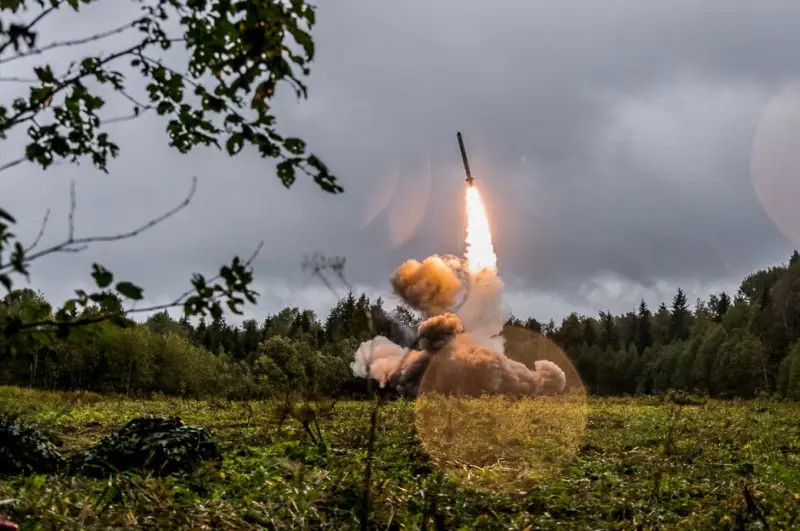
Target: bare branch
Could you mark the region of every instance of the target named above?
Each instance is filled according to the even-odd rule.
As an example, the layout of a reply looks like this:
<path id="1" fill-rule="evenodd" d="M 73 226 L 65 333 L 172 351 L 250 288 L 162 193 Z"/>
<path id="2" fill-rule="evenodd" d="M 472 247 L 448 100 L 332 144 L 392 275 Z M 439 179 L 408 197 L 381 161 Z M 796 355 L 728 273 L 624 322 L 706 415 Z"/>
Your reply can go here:
<path id="1" fill-rule="evenodd" d="M 101 121 L 104 125 L 116 123 L 133 120 L 141 116 L 143 113 L 152 109 L 152 106 L 148 106 L 139 111 L 135 111 L 129 114 L 114 117 Z"/>
<path id="2" fill-rule="evenodd" d="M 5 164 L 1 166 L 0 167 L 0 172 L 1 172 L 16 166 L 26 161 L 27 159 L 26 157 L 22 157 L 17 159 L 16 159 Z"/>
<path id="3" fill-rule="evenodd" d="M 42 222 L 40 230 L 32 244 L 25 249 L 25 253 L 27 253 L 34 249 L 38 244 L 42 237 L 45 231 L 49 218 L 51 210 L 47 209 Z"/>
<path id="4" fill-rule="evenodd" d="M 134 104 L 136 106 L 143 109 L 147 109 L 152 108 L 152 105 L 142 103 L 122 89 L 118 89 L 118 92 L 124 97 Z"/>
<path id="5" fill-rule="evenodd" d="M 83 237 L 79 238 L 74 238 L 74 218 L 75 204 L 74 186 L 71 187 L 71 199 L 69 219 L 69 236 L 67 240 L 32 254 L 25 257 L 24 263 L 29 263 L 44 256 L 58 252 L 79 252 L 75 249 L 84 250 L 85 246 L 94 243 L 115 241 L 132 238 L 170 218 L 188 206 L 194 195 L 197 185 L 197 178 L 193 176 L 191 188 L 187 196 L 180 204 L 161 215 L 130 231 L 113 235 Z M 0 267 L 0 272 L 10 269 L 10 264 Z"/>
<path id="6" fill-rule="evenodd" d="M 76 202 L 75 183 L 74 179 L 70 184 L 70 208 L 68 216 L 68 241 L 74 241 L 74 216 L 76 208 Z"/>
<path id="7" fill-rule="evenodd" d="M 36 78 L 11 77 L 0 77 L 0 82 L 4 82 L 27 83 L 37 83 L 40 81 Z"/>
<path id="8" fill-rule="evenodd" d="M 71 253 L 76 253 L 84 251 L 84 250 L 88 249 L 88 245 L 80 245 L 82 246 L 72 247 L 67 247 L 59 250 L 58 252 Z"/>
<path id="9" fill-rule="evenodd" d="M 332 257 L 327 257 L 316 251 L 310 258 L 306 256 L 301 264 L 304 271 L 309 270 L 321 280 L 338 299 L 339 295 L 325 275 L 325 271 L 330 270 L 345 286 L 350 292 L 354 291 L 344 275 L 344 268 L 347 258 L 338 256 Z"/>
<path id="10" fill-rule="evenodd" d="M 117 88 L 116 91 L 134 105 L 134 111 L 129 114 L 106 119 L 101 122 L 103 125 L 136 119 L 144 113 L 153 109 L 153 105 L 140 102 L 140 101 L 129 94 L 128 92 L 121 88 Z"/>
<path id="11" fill-rule="evenodd" d="M 52 49 L 62 47 L 68 47 L 80 45 L 99 40 L 119 34 L 132 27 L 142 19 L 138 19 L 110 30 L 82 38 L 62 41 L 53 42 L 39 48 L 35 48 L 0 60 L 0 64 L 6 64 L 22 58 L 41 54 Z"/>
<path id="12" fill-rule="evenodd" d="M 302 271 L 310 270 L 312 274 L 317 276 L 338 300 L 339 295 L 333 286 L 322 271 L 327 268 L 327 265 L 325 257 L 317 251 L 309 258 L 307 255 L 302 262 Z"/>

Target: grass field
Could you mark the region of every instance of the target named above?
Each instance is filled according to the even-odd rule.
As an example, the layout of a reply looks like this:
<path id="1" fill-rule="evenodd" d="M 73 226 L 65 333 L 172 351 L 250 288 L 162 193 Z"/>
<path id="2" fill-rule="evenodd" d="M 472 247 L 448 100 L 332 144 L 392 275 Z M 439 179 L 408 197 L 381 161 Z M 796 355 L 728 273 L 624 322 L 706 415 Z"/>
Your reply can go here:
<path id="1" fill-rule="evenodd" d="M 430 421 L 430 412 L 444 410 L 402 401 L 389 402 L 379 408 L 372 463 L 370 529 L 463 528 L 514 529 L 746 528 L 800 528 L 800 405 L 765 400 L 734 402 L 712 401 L 687 407 L 651 398 L 590 398 L 585 408 L 555 404 L 547 407 L 546 420 L 533 420 L 529 425 L 494 421 L 490 430 L 480 410 L 499 417 L 513 416 L 515 407 L 507 402 L 459 405 L 455 421 Z M 159 478 L 124 475 L 108 480 L 61 476 L 0 477 L 0 499 L 17 498 L 17 504 L 0 506 L 0 515 L 29 528 L 151 527 L 156 528 L 357 528 L 360 521 L 372 402 L 337 402 L 329 415 L 320 419 L 315 444 L 298 421 L 288 420 L 279 428 L 274 417 L 275 404 L 254 402 L 195 401 L 172 398 L 140 400 L 75 393 L 51 393 L 0 386 L 0 409 L 20 416 L 46 432 L 65 454 L 83 449 L 136 415 L 180 415 L 187 424 L 205 427 L 218 439 L 224 456 L 222 467 L 207 467 L 188 477 Z M 546 472 L 521 478 L 520 464 L 547 464 Z M 497 454 L 496 468 L 505 474 L 482 476 Z M 476 452 L 473 440 L 491 441 Z M 478 455 L 483 462 L 469 463 L 470 456 Z"/>

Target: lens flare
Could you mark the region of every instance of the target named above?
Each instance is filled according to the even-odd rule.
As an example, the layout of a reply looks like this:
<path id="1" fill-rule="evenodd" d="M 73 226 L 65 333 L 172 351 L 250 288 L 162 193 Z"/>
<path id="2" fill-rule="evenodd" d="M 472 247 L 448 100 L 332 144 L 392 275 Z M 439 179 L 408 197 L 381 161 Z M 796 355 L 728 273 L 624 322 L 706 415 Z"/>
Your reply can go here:
<path id="1" fill-rule="evenodd" d="M 466 255 L 468 271 L 472 274 L 477 274 L 484 270 L 496 271 L 497 265 L 497 258 L 494 251 L 487 213 L 479 192 L 476 186 L 471 185 L 466 188 L 467 231 L 466 240 Z"/>

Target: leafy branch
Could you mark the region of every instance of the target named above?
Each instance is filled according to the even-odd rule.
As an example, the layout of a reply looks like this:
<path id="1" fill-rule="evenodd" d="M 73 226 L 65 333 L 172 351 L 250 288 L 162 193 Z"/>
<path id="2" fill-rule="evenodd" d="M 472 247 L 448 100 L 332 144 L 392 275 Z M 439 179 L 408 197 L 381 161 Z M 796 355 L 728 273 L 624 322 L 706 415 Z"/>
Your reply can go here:
<path id="1" fill-rule="evenodd" d="M 118 36 L 138 32 L 139 38 L 98 55 L 76 53 L 65 72 L 57 75 L 47 62 L 33 67 L 33 76 L 0 77 L 3 82 L 29 83 L 28 94 L 0 107 L 0 141 L 24 125 L 28 140 L 22 155 L 2 162 L 0 173 L 30 161 L 45 169 L 61 162 L 78 163 L 87 157 L 96 168 L 108 173 L 109 162 L 121 152 L 104 127 L 111 124 L 134 119 L 151 110 L 167 119 L 166 129 L 170 145 L 185 154 L 200 145 L 223 148 L 233 157 L 247 145 L 255 147 L 262 157 L 276 159 L 276 174 L 287 189 L 293 185 L 298 171 L 312 177 L 322 190 L 333 194 L 344 191 L 325 164 L 298 138 L 282 136 L 277 130 L 271 100 L 280 84 L 288 84 L 299 98 L 308 97 L 303 77 L 308 75 L 315 50 L 310 31 L 316 21 L 315 9 L 304 1 L 278 2 L 271 0 L 208 0 L 196 3 L 176 0 L 140 0 L 142 16 L 116 27 L 66 40 L 53 40 L 39 46 L 38 24 L 65 4 L 77 11 L 94 0 L 0 0 L 0 66 L 24 59 L 45 59 L 52 50 L 76 50 L 83 45 L 100 42 L 112 48 Z M 207 313 L 219 317 L 223 305 L 237 313 L 242 303 L 255 301 L 255 292 L 251 290 L 250 260 L 236 258 L 211 279 L 194 274 L 191 289 L 167 305 L 127 310 L 114 306 L 111 295 L 119 294 L 133 302 L 142 298 L 142 289 L 129 282 L 120 282 L 110 291 L 113 274 L 95 263 L 92 275 L 101 291 L 89 294 L 79 290 L 52 319 L 31 319 L 5 327 L 6 332 L 53 326 L 62 329 L 129 313 L 182 305 L 187 316 Z M 129 239 L 160 223 L 188 205 L 194 191 L 195 181 L 188 197 L 174 209 L 133 230 L 117 235 L 76 237 L 74 227 L 75 195 L 72 187 L 67 240 L 43 249 L 38 248 L 50 220 L 49 210 L 45 215 L 38 235 L 30 245 L 23 245 L 10 230 L 17 219 L 0 207 L 0 284 L 11 291 L 13 273 L 28 277 L 30 262 L 55 253 L 84 251 L 89 244 Z M 167 66 L 158 54 L 178 43 L 185 47 L 188 57 L 185 73 Z M 100 118 L 110 94 L 124 99 L 133 105 L 132 113 Z M 94 303 L 114 310 L 78 317 L 77 309 Z M 148 99 L 132 96 L 135 79 L 142 80 Z M 7 15 L 35 11 L 31 20 L 7 22 Z M 178 26 L 181 35 L 169 35 L 167 29 Z"/>
<path id="2" fill-rule="evenodd" d="M 223 266 L 218 274 L 207 279 L 197 273 L 192 280 L 193 288 L 184 292 L 170 302 L 144 307 L 112 310 L 118 300 L 116 294 L 110 290 L 88 293 L 82 290 L 75 290 L 78 297 L 68 300 L 61 309 L 56 312 L 55 317 L 25 322 L 6 323 L 4 335 L 9 336 L 25 330 L 57 329 L 62 335 L 69 334 L 69 329 L 94 324 L 105 321 L 120 322 L 123 317 L 139 313 L 149 313 L 182 306 L 186 315 L 203 315 L 207 312 L 215 318 L 219 318 L 223 312 L 220 300 L 224 300 L 233 313 L 242 314 L 240 307 L 244 302 L 243 296 L 249 303 L 255 303 L 256 292 L 245 288 L 252 280 L 251 265 L 264 245 L 261 241 L 249 258 L 243 261 L 236 256 L 230 266 Z M 143 298 L 143 290 L 131 282 L 123 281 L 116 284 L 116 292 L 130 300 L 137 301 Z M 99 288 L 105 288 L 113 284 L 113 274 L 99 264 L 93 264 L 93 276 Z M 79 309 L 87 310 L 93 302 L 100 305 L 101 313 L 88 313 L 79 317 L 75 317 Z M 217 282 L 224 279 L 224 284 Z"/>

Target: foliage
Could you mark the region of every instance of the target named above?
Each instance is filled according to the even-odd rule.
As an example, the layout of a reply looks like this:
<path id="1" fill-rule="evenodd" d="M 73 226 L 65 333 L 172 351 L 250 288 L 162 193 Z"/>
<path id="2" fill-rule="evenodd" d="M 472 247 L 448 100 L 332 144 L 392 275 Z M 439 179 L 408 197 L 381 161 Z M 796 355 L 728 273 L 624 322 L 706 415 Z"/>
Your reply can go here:
<path id="1" fill-rule="evenodd" d="M 312 311 L 290 306 L 259 321 L 250 319 L 235 327 L 220 316 L 193 324 L 184 316 L 175 321 L 166 310 L 153 314 L 142 325 L 131 321 L 92 323 L 64 338 L 51 329 L 0 340 L 0 383 L 60 389 L 84 389 L 131 394 L 156 392 L 193 397 L 220 396 L 233 399 L 279 397 L 289 392 L 313 392 L 329 396 L 363 397 L 367 383 L 351 375 L 352 356 L 361 341 L 379 333 L 406 347 L 415 344 L 418 319 L 403 305 L 387 312 L 381 300 L 351 293 L 339 300 L 322 321 Z M 793 302 L 800 294 L 800 261 L 791 265 L 771 269 L 774 282 L 767 307 L 760 305 L 765 296 L 752 303 L 742 294 L 730 305 L 724 293 L 697 302 L 693 312 L 685 308 L 685 294 L 676 295 L 673 306 L 681 316 L 677 320 L 664 303 L 652 314 L 642 300 L 637 311 L 618 316 L 602 311 L 597 319 L 572 313 L 561 324 L 542 327 L 536 319 L 509 318 L 508 327 L 524 327 L 533 335 L 539 330 L 565 350 L 589 392 L 602 395 L 627 394 L 665 394 L 672 390 L 722 397 L 752 397 L 771 392 L 795 399 L 800 398 L 800 350 L 800 305 Z M 51 309 L 42 295 L 28 289 L 11 291 L 0 304 L 0 320 L 43 318 Z M 90 319 L 100 308 L 89 307 L 76 316 Z"/>
<path id="2" fill-rule="evenodd" d="M 139 15 L 121 25 L 70 40 L 46 42 L 40 30 L 42 20 L 55 21 L 69 10 L 79 13 L 98 0 L 12 0 L 0 2 L 0 66 L 14 62 L 28 66 L 33 78 L 7 78 L 26 85 L 17 98 L 12 90 L 0 103 L 0 138 L 12 146 L 24 141 L 23 153 L 0 166 L 0 172 L 29 162 L 46 169 L 55 164 L 88 162 L 105 173 L 121 151 L 107 125 L 153 112 L 164 119 L 168 144 L 184 154 L 199 146 L 215 146 L 234 156 L 250 145 L 263 157 L 276 160 L 276 175 L 287 188 L 295 182 L 298 171 L 307 175 L 325 192 L 338 193 L 343 190 L 321 159 L 308 150 L 303 139 L 284 135 L 278 130 L 271 100 L 282 85 L 290 88 L 299 99 L 307 96 L 306 78 L 316 51 L 310 31 L 316 22 L 315 9 L 302 0 L 283 2 L 271 0 L 210 0 L 204 1 L 142 0 Z M 92 292 L 80 290 L 57 311 L 0 321 L 3 336 L 10 337 L 23 332 L 54 328 L 65 336 L 73 328 L 147 309 L 110 307 L 109 302 L 120 298 L 131 304 L 144 298 L 143 288 L 126 279 L 118 279 L 101 264 L 93 264 L 91 275 L 98 289 Z M 178 207 L 124 234 L 77 237 L 73 221 L 76 201 L 73 187 L 67 239 L 46 249 L 36 249 L 50 215 L 45 215 L 39 235 L 30 245 L 20 241 L 12 230 L 17 218 L 0 205 L 0 285 L 10 291 L 18 278 L 29 276 L 31 262 L 54 253 L 83 251 L 89 244 L 129 239 L 172 216 L 190 203 L 195 187 Z M 255 302 L 250 261 L 236 257 L 211 278 L 194 273 L 190 289 L 165 306 L 181 306 L 186 315 L 210 315 L 217 320 L 225 310 L 240 314 L 242 304 Z M 131 105 L 129 115 L 108 116 L 108 110 Z M 102 310 L 81 318 L 75 315 L 92 305 Z M 167 53 L 175 49 L 185 64 L 176 66 Z"/>
<path id="3" fill-rule="evenodd" d="M 586 429 L 573 456 L 558 473 L 523 490 L 473 489 L 437 469 L 428 456 L 416 431 L 414 404 L 393 400 L 380 408 L 372 461 L 372 495 L 369 528 L 524 529 L 653 529 L 791 529 L 800 525 L 797 501 L 800 494 L 798 429 L 799 404 L 761 399 L 753 401 L 706 400 L 704 404 L 683 406 L 642 398 L 590 398 Z M 28 411 L 26 421 L 49 432 L 62 443 L 64 453 L 83 451 L 130 418 L 146 415 L 179 415 L 188 423 L 213 431 L 224 458 L 220 467 L 203 468 L 182 477 L 159 477 L 124 474 L 107 479 L 34 475 L 0 479 L 0 499 L 15 498 L 18 504 L 0 507 L 0 517 L 42 528 L 94 528 L 149 527 L 190 528 L 351 529 L 358 526 L 371 402 L 338 401 L 330 414 L 317 417 L 325 446 L 316 445 L 299 422 L 286 421 L 279 431 L 273 412 L 280 402 L 216 402 L 164 397 L 146 400 L 0 388 L 0 405 Z"/>
<path id="4" fill-rule="evenodd" d="M 597 318 L 573 313 L 564 318 L 560 326 L 554 326 L 545 334 L 563 348 L 576 367 L 588 391 L 599 394 L 664 394 L 673 389 L 724 397 L 753 397 L 763 393 L 778 393 L 786 397 L 797 398 L 796 384 L 800 379 L 795 345 L 800 344 L 800 260 L 796 251 L 787 264 L 754 273 L 745 278 L 735 299 L 724 293 L 712 294 L 707 301 L 698 300 L 693 312 L 688 306 L 686 294 L 679 288 L 670 307 L 662 303 L 654 314 L 649 311 L 645 302 L 641 301 L 637 313 L 631 312 L 616 316 L 602 310 Z M 519 322 L 507 324 L 519 326 Z"/>

